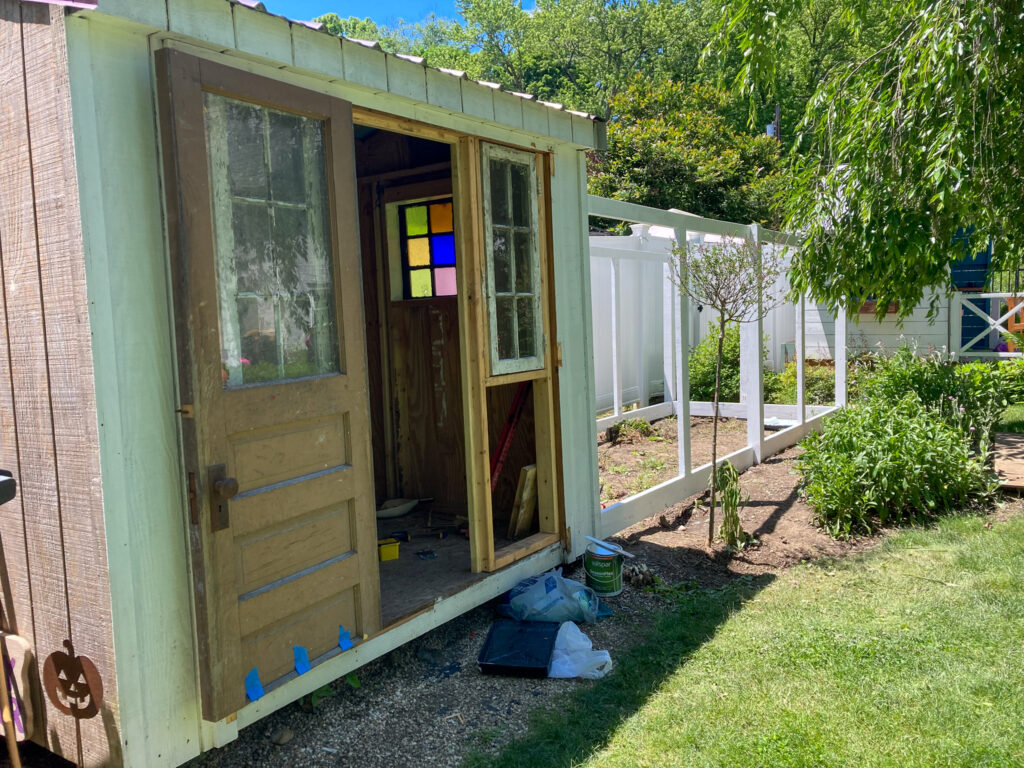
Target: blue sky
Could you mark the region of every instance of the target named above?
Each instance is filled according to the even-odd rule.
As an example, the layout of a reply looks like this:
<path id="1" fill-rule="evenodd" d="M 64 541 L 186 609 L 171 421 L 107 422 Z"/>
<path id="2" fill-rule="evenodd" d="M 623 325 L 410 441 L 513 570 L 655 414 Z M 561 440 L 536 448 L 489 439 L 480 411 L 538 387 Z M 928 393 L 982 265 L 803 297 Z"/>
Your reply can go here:
<path id="1" fill-rule="evenodd" d="M 392 25 L 400 18 L 410 22 L 421 21 L 431 13 L 443 17 L 456 18 L 454 0 L 372 0 L 372 2 L 352 2 L 352 0 L 263 0 L 268 11 L 299 20 L 308 20 L 332 11 L 342 17 L 353 16 L 368 17 L 380 24 Z"/>

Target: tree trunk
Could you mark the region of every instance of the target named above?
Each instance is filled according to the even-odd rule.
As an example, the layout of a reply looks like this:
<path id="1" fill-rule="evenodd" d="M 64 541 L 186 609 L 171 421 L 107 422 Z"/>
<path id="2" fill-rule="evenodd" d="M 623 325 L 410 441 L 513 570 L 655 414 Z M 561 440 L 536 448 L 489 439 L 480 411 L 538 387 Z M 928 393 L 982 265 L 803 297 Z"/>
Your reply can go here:
<path id="1" fill-rule="evenodd" d="M 720 386 L 720 379 L 722 363 L 724 338 L 726 327 L 724 316 L 720 316 L 719 330 L 717 344 L 716 366 L 713 405 L 713 422 L 711 448 L 712 459 L 711 466 L 711 482 L 708 537 L 707 542 L 710 548 L 714 537 L 715 512 L 717 485 L 717 439 L 719 412 Z"/>

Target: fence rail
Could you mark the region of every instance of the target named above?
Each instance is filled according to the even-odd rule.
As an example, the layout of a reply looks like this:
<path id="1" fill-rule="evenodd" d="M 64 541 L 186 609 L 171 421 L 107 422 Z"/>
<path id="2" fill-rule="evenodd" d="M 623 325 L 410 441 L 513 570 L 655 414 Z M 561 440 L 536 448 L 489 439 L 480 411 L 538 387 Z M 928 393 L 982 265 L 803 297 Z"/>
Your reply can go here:
<path id="1" fill-rule="evenodd" d="M 637 417 L 652 419 L 673 415 L 677 416 L 678 476 L 610 507 L 601 512 L 600 535 L 610 535 L 705 488 L 711 470 L 710 462 L 694 469 L 691 465 L 690 415 L 711 415 L 711 403 L 691 402 L 689 393 L 690 311 L 688 298 L 673 284 L 667 256 L 650 256 L 637 251 L 621 250 L 610 261 L 611 298 L 608 309 L 611 332 L 606 340 L 595 335 L 595 345 L 610 344 L 612 365 L 612 413 L 597 421 L 600 430 L 626 418 Z M 718 460 L 728 460 L 741 471 L 792 445 L 821 426 L 821 420 L 836 407 L 807 407 L 805 393 L 806 301 L 801 297 L 794 308 L 795 359 L 797 366 L 797 404 L 788 406 L 764 405 L 762 351 L 765 338 L 762 318 L 741 324 L 741 403 L 720 404 L 720 414 L 747 420 L 747 446 Z M 623 332 L 622 261 L 662 265 L 662 318 L 663 402 L 648 405 L 644 324 L 639 322 L 640 334 L 632 336 L 637 350 L 640 409 L 628 412 L 623 409 L 623 351 L 628 344 Z M 744 225 L 597 197 L 589 196 L 589 215 L 636 224 L 672 228 L 675 243 L 687 243 L 710 235 L 747 240 L 761 253 L 765 247 L 796 246 L 797 237 L 752 225 Z M 835 402 L 837 408 L 846 404 L 846 313 L 840 312 L 835 322 Z M 765 437 L 765 415 L 790 421 L 792 426 Z M 645 301 L 637 302 L 642 312 Z"/>

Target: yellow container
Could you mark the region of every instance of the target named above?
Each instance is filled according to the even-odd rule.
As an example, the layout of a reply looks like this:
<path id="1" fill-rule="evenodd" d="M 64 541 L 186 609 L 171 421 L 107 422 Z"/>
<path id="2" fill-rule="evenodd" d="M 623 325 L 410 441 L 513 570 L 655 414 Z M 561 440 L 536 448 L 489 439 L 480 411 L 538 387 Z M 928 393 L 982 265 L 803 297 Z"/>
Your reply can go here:
<path id="1" fill-rule="evenodd" d="M 392 538 L 378 539 L 379 560 L 382 562 L 398 559 L 399 555 L 399 543 L 397 539 Z"/>

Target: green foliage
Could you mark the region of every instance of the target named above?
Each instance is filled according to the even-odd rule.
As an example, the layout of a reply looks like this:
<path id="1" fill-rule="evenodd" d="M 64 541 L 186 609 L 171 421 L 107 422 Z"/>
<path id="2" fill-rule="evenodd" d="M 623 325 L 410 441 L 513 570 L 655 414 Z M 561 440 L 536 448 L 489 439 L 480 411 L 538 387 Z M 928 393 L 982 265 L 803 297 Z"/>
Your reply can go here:
<path id="1" fill-rule="evenodd" d="M 717 340 L 714 334 L 709 334 L 698 343 L 690 355 L 689 368 L 690 398 L 695 401 L 712 401 L 714 394 Z M 740 388 L 740 334 L 739 325 L 734 323 L 727 326 L 724 339 L 720 386 L 720 402 L 739 402 Z"/>
<path id="2" fill-rule="evenodd" d="M 911 346 L 903 345 L 892 356 L 876 358 L 874 369 L 863 375 L 860 384 L 860 398 L 896 402 L 907 393 L 914 393 L 923 405 L 950 425 L 961 431 L 975 453 L 983 456 L 987 453 L 993 427 L 1007 404 L 1003 376 L 999 367 L 984 362 L 956 363 L 939 353 L 919 357 Z M 1005 369 L 1016 374 L 1019 367 Z"/>
<path id="3" fill-rule="evenodd" d="M 792 272 L 792 288 L 815 296 L 832 310 L 873 297 L 881 314 L 895 301 L 904 316 L 922 301 L 929 287 L 950 285 L 949 265 L 965 254 L 983 250 L 990 241 L 996 242 L 992 272 L 1020 266 L 1024 244 L 1024 162 L 1019 128 L 1024 120 L 1024 32 L 1018 0 L 909 0 L 879 4 L 853 0 L 835 2 L 854 31 L 879 30 L 872 52 L 840 66 L 818 84 L 806 110 L 802 133 L 807 153 L 795 159 L 793 187 L 787 201 L 787 230 L 806 233 Z M 720 26 L 719 50 L 743 51 L 739 80 L 751 92 L 775 89 L 785 48 L 781 32 L 800 14 L 821 4 L 815 0 L 730 0 Z M 969 243 L 955 236 L 969 226 Z M 934 294 L 931 307 L 936 310 L 942 292 Z"/>
<path id="4" fill-rule="evenodd" d="M 611 426 L 606 430 L 606 438 L 614 444 L 637 442 L 655 435 L 655 430 L 646 419 L 635 417 L 626 419 Z"/>
<path id="5" fill-rule="evenodd" d="M 1012 404 L 1024 402 L 1024 357 L 999 361 L 998 367 L 1001 391 L 1005 399 Z"/>
<path id="6" fill-rule="evenodd" d="M 835 370 L 833 365 L 809 362 L 805 367 L 805 405 L 825 405 L 834 403 L 835 385 Z M 797 381 L 798 367 L 796 361 L 789 361 L 777 379 L 777 385 L 771 392 L 765 385 L 765 402 L 785 404 L 797 404 Z"/>
<path id="7" fill-rule="evenodd" d="M 749 500 L 749 495 L 742 498 L 738 472 L 729 461 L 725 461 L 715 468 L 717 486 L 722 510 L 722 524 L 720 532 L 727 546 L 734 550 L 741 549 L 749 543 L 751 538 L 749 534 L 743 530 L 739 516 L 739 511 Z"/>
<path id="8" fill-rule="evenodd" d="M 727 102 L 725 94 L 710 87 L 669 81 L 655 83 L 640 77 L 610 103 L 616 118 L 608 127 L 608 150 L 594 161 L 588 185 L 591 193 L 660 208 L 681 208 L 699 215 L 742 222 L 753 221 L 777 227 L 780 219 L 777 197 L 783 182 L 779 172 L 779 143 L 770 137 L 745 133 L 734 129 L 723 115 Z"/>
<path id="9" fill-rule="evenodd" d="M 935 410 L 924 405 L 912 391 L 894 402 L 875 397 L 847 407 L 828 419 L 821 434 L 814 434 L 802 443 L 805 450 L 797 465 L 803 479 L 805 497 L 814 510 L 817 522 L 835 536 L 872 532 L 876 527 L 930 519 L 937 515 L 963 511 L 986 498 L 991 479 L 982 459 L 973 455 L 960 429 L 935 416 Z"/>

